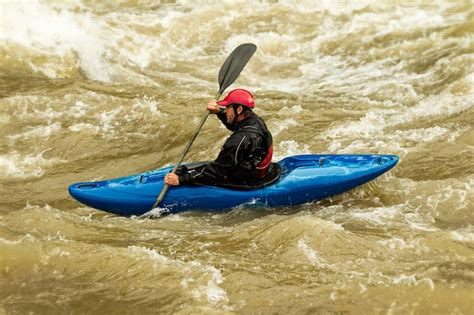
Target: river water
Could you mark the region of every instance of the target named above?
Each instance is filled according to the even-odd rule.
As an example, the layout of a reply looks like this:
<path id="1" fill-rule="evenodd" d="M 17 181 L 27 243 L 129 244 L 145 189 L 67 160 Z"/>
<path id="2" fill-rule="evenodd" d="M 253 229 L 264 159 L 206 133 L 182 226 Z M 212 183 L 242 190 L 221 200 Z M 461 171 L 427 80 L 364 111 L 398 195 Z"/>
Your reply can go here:
<path id="1" fill-rule="evenodd" d="M 241 313 L 472 314 L 474 307 L 474 10 L 472 1 L 383 1 L 258 1 L 251 3 L 188 1 L 13 1 L 0 3 L 0 313 Z M 399 155 L 401 160 L 393 170 L 367 185 L 328 200 L 288 208 L 272 209 L 233 209 L 222 213 L 192 212 L 155 219 L 123 218 L 85 207 L 68 196 L 67 187 L 73 182 L 106 179 L 153 169 L 176 162 L 203 113 L 206 103 L 217 93 L 217 73 L 225 58 L 238 44 L 253 41 L 259 48 L 233 87 L 249 88 L 256 96 L 256 112 L 265 119 L 275 138 L 275 161 L 287 155 L 303 153 L 374 153 Z M 187 157 L 188 162 L 214 159 L 228 134 L 215 117 L 209 118 Z"/>

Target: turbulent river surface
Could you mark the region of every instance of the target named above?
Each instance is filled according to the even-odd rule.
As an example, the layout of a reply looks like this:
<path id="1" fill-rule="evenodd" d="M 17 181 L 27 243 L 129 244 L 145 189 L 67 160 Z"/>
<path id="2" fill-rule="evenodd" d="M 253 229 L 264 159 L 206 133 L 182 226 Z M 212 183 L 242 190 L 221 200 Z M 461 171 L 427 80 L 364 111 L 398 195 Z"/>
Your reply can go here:
<path id="1" fill-rule="evenodd" d="M 0 313 L 281 313 L 472 314 L 474 307 L 474 10 L 472 1 L 256 1 L 251 3 L 192 1 L 3 1 L 0 9 Z M 259 48 L 233 86 L 251 89 L 256 98 L 256 112 L 265 119 L 275 138 L 274 160 L 299 153 L 371 153 L 400 155 L 400 162 L 394 169 L 372 182 L 338 197 L 299 206 L 274 209 L 234 209 L 218 213 L 199 211 L 150 219 L 124 218 L 85 207 L 68 196 L 67 187 L 74 182 L 105 179 L 146 171 L 176 162 L 204 112 L 206 103 L 218 90 L 217 73 L 225 58 L 238 44 L 254 42 Z M 215 117 L 210 117 L 185 160 L 190 161 L 214 159 L 228 134 Z"/>

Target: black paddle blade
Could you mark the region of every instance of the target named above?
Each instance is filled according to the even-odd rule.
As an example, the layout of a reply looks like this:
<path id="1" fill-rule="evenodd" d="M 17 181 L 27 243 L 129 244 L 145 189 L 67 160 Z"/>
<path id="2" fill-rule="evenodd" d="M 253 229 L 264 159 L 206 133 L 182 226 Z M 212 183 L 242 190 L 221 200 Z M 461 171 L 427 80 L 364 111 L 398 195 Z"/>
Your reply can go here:
<path id="1" fill-rule="evenodd" d="M 219 86 L 219 90 L 218 95 L 221 95 L 225 89 L 233 83 L 237 78 L 247 63 L 255 52 L 257 48 L 256 44 L 249 43 L 245 43 L 237 47 L 228 57 L 222 66 L 219 72 L 218 76 Z"/>

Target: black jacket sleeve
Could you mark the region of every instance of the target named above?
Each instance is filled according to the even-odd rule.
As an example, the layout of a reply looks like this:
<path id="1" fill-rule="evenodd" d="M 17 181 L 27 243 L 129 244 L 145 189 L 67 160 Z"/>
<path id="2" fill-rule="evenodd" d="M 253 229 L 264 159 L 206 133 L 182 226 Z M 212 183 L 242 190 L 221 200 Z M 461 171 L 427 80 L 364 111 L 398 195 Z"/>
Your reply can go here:
<path id="1" fill-rule="evenodd" d="M 207 163 L 189 171 L 179 177 L 180 184 L 210 185 L 212 185 L 216 183 L 225 181 L 231 171 L 238 162 L 238 152 L 245 139 L 245 135 L 241 134 L 233 134 L 228 138 L 215 161 Z"/>

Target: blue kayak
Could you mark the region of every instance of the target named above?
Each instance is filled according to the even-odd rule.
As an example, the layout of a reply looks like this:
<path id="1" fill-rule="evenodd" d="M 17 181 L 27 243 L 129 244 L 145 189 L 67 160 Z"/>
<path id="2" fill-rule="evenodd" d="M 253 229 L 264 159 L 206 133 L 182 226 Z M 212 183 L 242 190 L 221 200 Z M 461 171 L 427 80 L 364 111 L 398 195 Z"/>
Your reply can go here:
<path id="1" fill-rule="evenodd" d="M 275 207 L 296 205 L 316 201 L 345 192 L 370 181 L 386 172 L 396 165 L 399 159 L 397 155 L 298 155 L 285 158 L 278 162 L 281 169 L 280 178 L 274 183 L 263 188 L 252 190 L 240 190 L 211 186 L 179 186 L 171 187 L 159 207 L 170 213 L 175 213 L 191 210 L 220 210 L 229 209 L 237 206 L 252 207 Z M 69 187 L 69 194 L 82 204 L 104 211 L 124 216 L 141 215 L 150 210 L 162 188 L 164 176 L 172 170 L 172 166 L 134 175 L 104 181 L 75 183 Z"/>

